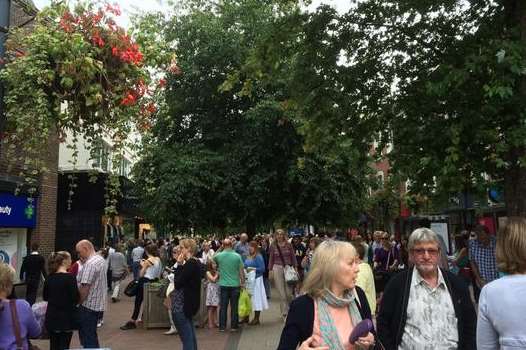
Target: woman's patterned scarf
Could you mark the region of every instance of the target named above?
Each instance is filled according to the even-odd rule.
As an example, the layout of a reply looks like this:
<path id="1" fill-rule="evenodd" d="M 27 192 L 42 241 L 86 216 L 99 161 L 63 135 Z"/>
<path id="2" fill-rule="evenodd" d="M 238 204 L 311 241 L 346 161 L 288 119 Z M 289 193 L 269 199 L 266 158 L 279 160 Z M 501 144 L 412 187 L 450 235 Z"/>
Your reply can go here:
<path id="1" fill-rule="evenodd" d="M 343 345 L 339 336 L 339 334 L 330 313 L 329 306 L 337 308 L 347 307 L 349 311 L 353 325 L 358 324 L 362 319 L 356 303 L 354 294 L 350 290 L 345 292 L 343 298 L 336 297 L 330 290 L 326 290 L 323 296 L 317 299 L 318 316 L 321 336 L 325 345 L 329 347 L 332 350 L 346 350 Z"/>

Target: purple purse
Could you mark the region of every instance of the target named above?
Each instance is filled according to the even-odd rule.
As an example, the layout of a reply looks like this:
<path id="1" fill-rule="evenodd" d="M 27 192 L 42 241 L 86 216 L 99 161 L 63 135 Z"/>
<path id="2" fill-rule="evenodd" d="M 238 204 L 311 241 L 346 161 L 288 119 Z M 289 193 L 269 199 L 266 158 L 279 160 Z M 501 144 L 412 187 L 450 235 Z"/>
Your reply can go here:
<path id="1" fill-rule="evenodd" d="M 355 326 L 349 337 L 349 344 L 353 344 L 361 337 L 367 336 L 368 333 L 373 331 L 374 327 L 373 322 L 369 319 L 364 319 Z"/>

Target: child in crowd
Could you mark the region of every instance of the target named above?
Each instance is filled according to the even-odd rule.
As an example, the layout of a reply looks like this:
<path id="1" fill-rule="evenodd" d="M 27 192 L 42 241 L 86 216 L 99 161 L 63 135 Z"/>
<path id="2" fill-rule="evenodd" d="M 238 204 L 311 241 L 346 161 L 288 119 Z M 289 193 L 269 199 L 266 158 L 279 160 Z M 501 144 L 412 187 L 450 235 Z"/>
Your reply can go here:
<path id="1" fill-rule="evenodd" d="M 207 280 L 206 295 L 206 304 L 208 311 L 208 326 L 210 329 L 218 327 L 217 318 L 217 311 L 219 303 L 219 287 L 217 283 L 219 279 L 219 274 L 217 270 L 215 262 L 211 259 L 207 261 L 207 269 L 206 276 Z"/>

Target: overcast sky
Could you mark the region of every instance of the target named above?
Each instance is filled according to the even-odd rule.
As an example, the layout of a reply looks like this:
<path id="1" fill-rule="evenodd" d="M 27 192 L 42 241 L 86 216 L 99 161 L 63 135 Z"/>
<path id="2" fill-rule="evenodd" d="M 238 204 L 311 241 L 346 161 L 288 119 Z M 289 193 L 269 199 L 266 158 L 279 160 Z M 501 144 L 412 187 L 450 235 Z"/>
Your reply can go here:
<path id="1" fill-rule="evenodd" d="M 123 13 L 121 17 L 117 18 L 117 22 L 124 27 L 128 27 L 130 14 L 138 12 L 147 12 L 161 10 L 166 11 L 169 7 L 166 0 L 144 0 L 140 1 L 134 0 L 112 0 L 108 2 L 119 4 Z M 315 8 L 322 3 L 331 5 L 339 11 L 343 12 L 349 9 L 351 0 L 313 0 L 312 5 L 308 8 Z M 51 0 L 32 0 L 39 9 L 50 4 Z"/>

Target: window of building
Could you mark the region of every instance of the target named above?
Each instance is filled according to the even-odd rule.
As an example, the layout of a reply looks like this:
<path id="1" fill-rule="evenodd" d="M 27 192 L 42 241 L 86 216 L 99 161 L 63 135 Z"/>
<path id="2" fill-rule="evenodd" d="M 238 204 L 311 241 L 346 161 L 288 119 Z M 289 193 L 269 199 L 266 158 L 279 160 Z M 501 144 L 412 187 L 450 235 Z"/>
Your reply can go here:
<path id="1" fill-rule="evenodd" d="M 127 177 L 129 177 L 131 169 L 131 163 L 128 159 L 124 158 L 123 158 L 121 162 L 120 170 L 119 174 L 122 176 Z"/>
<path id="2" fill-rule="evenodd" d="M 99 140 L 96 144 L 94 148 L 94 154 L 95 154 L 93 166 L 95 168 L 100 168 L 102 171 L 107 172 L 111 169 L 111 161 L 110 157 L 112 149 L 108 143 L 103 140 Z"/>

